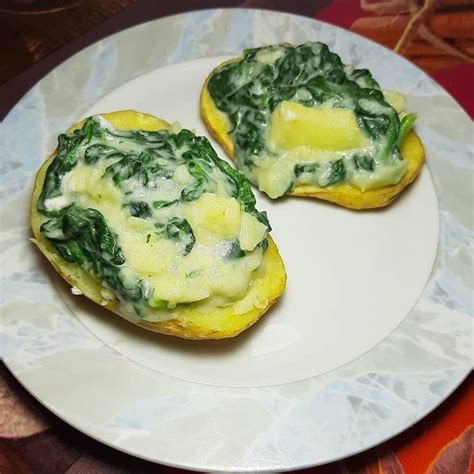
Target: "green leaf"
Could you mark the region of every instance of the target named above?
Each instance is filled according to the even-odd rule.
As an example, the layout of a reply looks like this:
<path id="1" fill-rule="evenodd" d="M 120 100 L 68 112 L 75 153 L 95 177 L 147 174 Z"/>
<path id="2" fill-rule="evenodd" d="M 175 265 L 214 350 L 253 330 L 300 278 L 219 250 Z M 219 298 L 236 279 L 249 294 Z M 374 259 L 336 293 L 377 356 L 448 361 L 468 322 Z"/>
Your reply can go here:
<path id="1" fill-rule="evenodd" d="M 190 253 L 195 243 L 195 237 L 192 229 L 187 220 L 176 217 L 172 217 L 167 223 L 164 229 L 164 236 L 169 239 L 176 241 L 183 245 L 183 254 L 184 256 Z"/>
<path id="2" fill-rule="evenodd" d="M 406 138 L 406 137 L 412 128 L 414 123 L 416 120 L 416 115 L 411 113 L 412 114 L 408 114 L 403 117 L 400 123 L 400 128 L 397 140 L 397 145 L 400 149 L 401 148 Z"/>
<path id="3" fill-rule="evenodd" d="M 151 216 L 151 211 L 150 207 L 146 202 L 140 201 L 134 201 L 125 204 L 124 206 L 128 211 L 131 216 L 140 218 L 145 219 Z"/>
<path id="4" fill-rule="evenodd" d="M 117 154 L 116 150 L 112 147 L 106 145 L 100 144 L 94 144 L 85 149 L 84 160 L 85 162 L 90 165 L 95 163 L 101 159 L 113 157 L 114 154 Z"/>
<path id="5" fill-rule="evenodd" d="M 68 242 L 56 242 L 53 244 L 56 249 L 62 258 L 67 261 L 71 263 L 76 263 L 82 265 L 87 261 L 87 257 L 82 250 L 80 246 L 77 242 L 72 241 Z"/>
<path id="6" fill-rule="evenodd" d="M 161 299 L 151 299 L 149 302 L 149 306 L 156 309 L 164 309 L 168 308 L 169 301 Z"/>
<path id="7" fill-rule="evenodd" d="M 108 176 L 110 176 L 114 183 L 119 186 L 125 181 L 132 177 L 139 169 L 141 163 L 136 159 L 139 158 L 135 155 L 127 155 L 117 162 L 108 166 L 105 171 Z"/>
<path id="8" fill-rule="evenodd" d="M 299 163 L 301 164 L 296 164 L 294 167 L 294 171 L 295 177 L 299 177 L 303 174 L 306 173 L 314 173 L 318 167 L 318 163 Z"/>
<path id="9" fill-rule="evenodd" d="M 344 163 L 342 159 L 341 159 L 330 162 L 329 169 L 329 175 L 327 181 L 327 185 L 332 185 L 344 180 L 346 170 L 345 169 Z"/>
<path id="10" fill-rule="evenodd" d="M 153 201 L 152 206 L 156 209 L 167 207 L 175 204 L 180 201 L 176 200 L 170 201 L 158 200 L 156 200 L 158 201 Z"/>
<path id="11" fill-rule="evenodd" d="M 375 167 L 375 162 L 373 158 L 369 156 L 363 155 L 357 155 L 357 154 L 353 156 L 353 161 L 356 168 L 356 169 L 360 170 L 371 171 L 369 172 L 374 171 Z"/>

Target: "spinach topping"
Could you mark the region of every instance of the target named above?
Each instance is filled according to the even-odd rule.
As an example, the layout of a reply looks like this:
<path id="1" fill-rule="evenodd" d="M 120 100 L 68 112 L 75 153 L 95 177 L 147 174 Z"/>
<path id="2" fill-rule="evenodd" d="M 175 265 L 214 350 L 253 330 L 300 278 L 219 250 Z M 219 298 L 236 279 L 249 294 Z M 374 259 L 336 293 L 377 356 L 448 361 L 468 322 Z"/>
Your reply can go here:
<path id="1" fill-rule="evenodd" d="M 148 218 L 152 216 L 150 207 L 147 202 L 139 201 L 133 201 L 124 205 L 128 210 L 129 214 L 134 217 L 143 218 Z"/>
<path id="2" fill-rule="evenodd" d="M 232 126 L 230 133 L 234 144 L 236 162 L 250 180 L 256 184 L 258 180 L 254 172 L 262 156 L 277 159 L 279 155 L 268 148 L 266 142 L 272 112 L 284 101 L 296 102 L 308 107 L 330 104 L 331 108 L 340 108 L 352 110 L 362 131 L 371 142 L 371 156 L 361 161 L 357 158 L 352 161 L 351 152 L 332 163 L 324 162 L 318 165 L 296 164 L 294 168 L 294 180 L 289 190 L 309 173 L 313 174 L 318 185 L 327 186 L 351 179 L 351 172 L 359 170 L 372 171 L 388 162 L 401 162 L 400 147 L 414 120 L 403 119 L 401 128 L 397 112 L 386 102 L 378 84 L 368 70 L 355 68 L 343 64 L 339 56 L 328 49 L 327 45 L 315 42 L 294 47 L 286 45 L 272 46 L 245 50 L 241 60 L 223 65 L 213 74 L 208 83 L 208 90 L 218 109 L 226 114 Z M 274 61 L 260 61 L 259 53 L 277 54 Z"/>
<path id="3" fill-rule="evenodd" d="M 182 253 L 184 256 L 190 253 L 195 243 L 195 237 L 192 229 L 187 220 L 176 217 L 172 217 L 166 224 L 160 223 L 155 223 L 155 226 L 159 234 L 170 240 L 179 242 L 182 248 Z"/>
<path id="4" fill-rule="evenodd" d="M 124 274 L 121 270 L 125 261 L 117 240 L 117 235 L 111 231 L 107 225 L 103 215 L 95 209 L 82 209 L 73 205 L 63 210 L 60 215 L 47 221 L 41 226 L 40 230 L 63 259 L 70 263 L 76 263 L 97 277 L 106 282 L 109 287 L 113 289 L 120 300 L 138 303 L 148 293 L 143 281 L 132 276 Z"/>
<path id="5" fill-rule="evenodd" d="M 297 178 L 301 176 L 302 174 L 307 173 L 312 173 L 318 168 L 318 164 L 314 163 L 307 163 L 303 164 L 296 164 L 294 168 L 294 174 Z"/>
<path id="6" fill-rule="evenodd" d="M 89 119 L 84 124 L 82 128 L 76 130 L 69 134 L 61 134 L 58 138 L 58 148 L 56 157 L 49 166 L 46 173 L 42 191 L 39 197 L 37 206 L 38 211 L 48 216 L 52 216 L 56 215 L 56 211 L 48 211 L 45 206 L 45 200 L 56 197 L 61 195 L 60 187 L 63 176 L 74 168 L 79 163 L 81 151 L 80 148 L 90 143 L 92 137 L 101 137 L 103 133 L 99 123 L 95 120 Z"/>
<path id="7" fill-rule="evenodd" d="M 160 179 L 172 179 L 174 171 L 178 165 L 185 165 L 194 180 L 182 190 L 180 198 L 183 202 L 198 199 L 205 192 L 214 192 L 217 184 L 210 178 L 210 174 L 217 169 L 223 174 L 231 190 L 230 196 L 235 198 L 242 206 L 244 210 L 269 227 L 266 213 L 257 211 L 255 207 L 256 201 L 248 182 L 243 174 L 218 157 L 207 138 L 196 136 L 186 128 L 175 134 L 168 130 L 154 131 L 114 131 L 101 127 L 99 122 L 93 118 L 88 118 L 82 128 L 68 134 L 61 134 L 58 139 L 58 153 L 46 172 L 44 184 L 38 203 L 38 211 L 48 216 L 55 216 L 57 211 L 45 208 L 45 201 L 61 195 L 61 183 L 63 176 L 77 166 L 82 160 L 89 165 L 101 160 L 111 161 L 110 165 L 106 168 L 106 173 L 118 188 L 124 189 L 130 180 L 137 178 L 143 187 L 158 188 Z M 106 143 L 112 137 L 123 138 L 136 143 L 149 146 L 146 151 L 139 154 L 133 151 L 126 153 Z M 168 202 L 154 201 L 153 207 L 158 208 L 176 203 L 177 201 Z M 99 142 L 89 145 L 94 136 Z"/>
<path id="8" fill-rule="evenodd" d="M 397 145 L 400 149 L 407 135 L 411 129 L 417 117 L 413 114 L 408 114 L 402 118 L 400 125 L 400 130 L 397 141 Z"/>
<path id="9" fill-rule="evenodd" d="M 330 162 L 329 165 L 328 172 L 327 185 L 331 185 L 344 180 L 345 175 L 346 171 L 343 160 L 339 159 L 340 160 Z"/>
<path id="10" fill-rule="evenodd" d="M 119 237 L 109 226 L 104 215 L 96 209 L 81 207 L 80 200 L 71 202 L 67 198 L 58 205 L 51 205 L 48 201 L 63 196 L 62 182 L 65 175 L 78 166 L 93 166 L 105 170 L 102 179 L 108 180 L 121 191 L 124 212 L 136 218 L 148 220 L 155 228 L 155 237 L 167 239 L 176 243 L 179 254 L 186 256 L 193 250 L 196 240 L 192 227 L 186 219 L 157 213 L 162 209 L 198 199 L 206 192 L 215 192 L 219 185 L 229 197 L 234 197 L 245 211 L 270 227 L 265 213 L 256 210 L 254 197 L 249 184 L 243 175 L 219 158 L 206 138 L 196 136 L 188 130 L 182 130 L 176 134 L 166 130 L 156 132 L 148 131 L 121 131 L 102 126 L 99 120 L 93 117 L 86 120 L 81 128 L 59 136 L 57 154 L 47 169 L 43 187 L 37 205 L 38 211 L 49 218 L 39 229 L 65 261 L 77 264 L 94 276 L 102 280 L 106 286 L 113 290 L 120 301 L 131 304 L 138 315 L 143 315 L 143 309 L 147 306 L 159 308 L 165 307 L 167 302 L 154 298 L 147 282 L 128 267 L 120 245 Z M 147 189 L 159 191 L 163 186 L 177 193 L 175 198 L 165 199 L 156 199 L 157 193 L 147 194 Z M 180 185 L 172 180 L 179 165 L 190 175 L 185 185 Z M 237 241 L 230 253 L 222 258 L 239 258 L 245 255 Z M 153 231 L 144 236 L 145 243 L 152 244 Z"/>
<path id="11" fill-rule="evenodd" d="M 374 159 L 369 156 L 355 154 L 352 159 L 356 168 L 356 169 L 360 170 L 359 169 L 367 171 L 373 171 L 375 168 L 375 164 Z"/>
<path id="12" fill-rule="evenodd" d="M 177 203 L 178 202 L 179 202 L 178 200 L 170 201 L 160 200 L 156 200 L 155 202 L 154 200 L 152 204 L 155 209 L 157 209 L 167 207 Z"/>
<path id="13" fill-rule="evenodd" d="M 84 157 L 84 161 L 88 164 L 93 164 L 97 162 L 101 158 L 107 157 L 110 158 L 113 154 L 122 155 L 117 153 L 115 149 L 109 146 L 100 144 L 95 144 L 90 146 L 85 150 Z"/>

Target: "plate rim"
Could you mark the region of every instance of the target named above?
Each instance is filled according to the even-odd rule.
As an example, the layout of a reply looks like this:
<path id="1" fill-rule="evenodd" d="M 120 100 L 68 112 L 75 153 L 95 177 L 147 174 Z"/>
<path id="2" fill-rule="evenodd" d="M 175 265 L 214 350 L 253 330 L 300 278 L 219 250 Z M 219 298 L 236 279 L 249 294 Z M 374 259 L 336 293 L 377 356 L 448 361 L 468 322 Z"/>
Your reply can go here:
<path id="1" fill-rule="evenodd" d="M 46 75 L 36 84 L 32 86 L 10 111 L 5 118 L 6 121 L 10 115 L 25 98 L 33 90 L 66 63 L 73 62 L 82 54 L 87 50 L 91 50 L 99 44 L 110 40 L 130 30 L 143 28 L 147 25 L 162 21 L 166 21 L 176 17 L 183 17 L 192 16 L 199 12 L 218 12 L 227 11 L 233 14 L 237 14 L 242 11 L 248 12 L 250 10 L 238 8 L 231 8 L 227 9 L 210 9 L 181 13 L 160 18 L 148 21 L 117 32 L 105 37 L 81 50 L 58 65 Z M 460 380 L 457 380 L 454 387 L 448 393 L 443 396 L 414 420 L 410 425 L 402 428 L 397 432 L 385 438 L 378 441 L 370 446 L 366 446 L 357 451 L 335 458 L 330 461 L 324 460 L 317 464 L 312 463 L 306 464 L 294 465 L 290 467 L 280 468 L 283 470 L 288 470 L 319 465 L 324 463 L 336 461 L 369 449 L 397 435 L 419 421 L 426 416 L 450 396 L 469 374 L 471 370 L 467 370 Z M 97 440 L 114 448 L 134 456 L 154 462 L 158 462 L 166 465 L 194 470 L 202 469 L 202 466 L 196 467 L 185 464 L 175 464 L 160 460 L 146 457 L 140 454 L 127 450 L 108 441 L 97 437 L 89 432 L 82 429 L 68 420 L 67 422 L 80 431 Z M 325 25 L 331 29 L 340 30 L 345 36 L 347 33 L 355 35 L 354 33 L 334 25 L 330 25 L 315 19 L 297 15 L 269 10 L 265 10 L 251 9 L 252 17 L 255 11 L 260 11 L 280 16 L 285 16 L 296 17 L 307 21 L 319 23 Z M 56 407 L 51 406 L 48 402 L 35 397 L 37 396 L 18 378 L 14 368 L 9 365 L 7 359 L 3 359 L 5 364 L 9 370 L 24 388 L 36 399 L 57 416 L 62 419 L 66 419 L 64 414 L 57 414 Z M 436 84 L 440 89 L 454 101 L 460 110 L 468 117 L 465 111 L 440 85 Z M 116 88 L 112 88 L 94 98 L 94 102 L 98 101 L 105 95 Z M 364 40 L 374 44 L 378 47 L 394 53 L 380 45 L 371 41 L 364 37 L 356 35 Z M 140 73 L 121 82 L 122 85 L 142 75 L 143 74 Z M 266 468 L 250 467 L 251 470 L 263 471 Z M 411 66 L 417 69 L 412 63 L 403 58 L 401 58 Z M 166 66 L 173 63 L 167 63 L 157 67 Z M 201 384 L 198 382 L 188 382 L 194 384 Z M 238 469 L 225 469 L 229 471 L 237 470 Z M 143 73 L 151 72 L 151 68 Z M 439 239 L 438 246 L 442 245 Z M 436 185 L 434 190 L 438 191 Z M 375 349 L 373 347 L 369 352 Z M 429 80 L 434 82 L 430 77 Z M 243 471 L 240 467 L 238 470 Z M 292 384 L 296 382 L 289 382 Z M 428 284 L 429 280 L 425 283 Z"/>

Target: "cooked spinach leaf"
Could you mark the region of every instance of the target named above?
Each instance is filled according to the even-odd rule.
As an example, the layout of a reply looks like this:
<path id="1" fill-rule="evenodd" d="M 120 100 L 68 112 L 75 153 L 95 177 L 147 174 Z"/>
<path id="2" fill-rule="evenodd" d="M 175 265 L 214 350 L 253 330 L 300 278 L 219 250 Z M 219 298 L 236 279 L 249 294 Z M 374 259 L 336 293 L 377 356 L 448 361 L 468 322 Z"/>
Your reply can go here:
<path id="1" fill-rule="evenodd" d="M 146 202 L 140 201 L 136 201 L 130 202 L 124 205 L 128 210 L 129 214 L 134 217 L 142 218 L 146 219 L 152 215 L 150 207 Z"/>
<path id="2" fill-rule="evenodd" d="M 345 66 L 344 69 L 347 79 L 348 79 L 354 82 L 360 87 L 375 90 L 378 92 L 379 86 L 371 74 L 367 69 L 355 69 L 351 66 Z"/>
<path id="3" fill-rule="evenodd" d="M 181 195 L 182 200 L 187 201 L 191 201 L 200 198 L 203 193 L 207 191 L 208 187 L 209 181 L 206 174 L 202 168 L 197 162 L 193 161 L 188 161 L 187 163 L 190 174 L 195 178 L 194 181 L 182 190 Z"/>
<path id="4" fill-rule="evenodd" d="M 149 303 L 150 307 L 157 309 L 163 309 L 168 308 L 169 301 L 161 299 L 151 299 Z"/>
<path id="5" fill-rule="evenodd" d="M 107 283 L 108 286 L 114 290 L 119 299 L 126 301 L 138 302 L 145 296 L 146 292 L 142 281 L 129 275 L 124 274 L 123 267 L 125 260 L 117 240 L 117 235 L 110 230 L 106 223 L 103 215 L 95 209 L 82 209 L 75 206 L 70 206 L 59 216 L 47 221 L 41 226 L 40 230 L 64 260 L 71 263 L 76 263 Z"/>
<path id="6" fill-rule="evenodd" d="M 312 173 L 318 168 L 318 164 L 314 163 L 307 163 L 303 164 L 296 164 L 294 168 L 294 174 L 297 178 L 301 176 L 302 174 L 307 173 Z"/>
<path id="7" fill-rule="evenodd" d="M 140 167 L 140 163 L 138 160 L 138 156 L 132 154 L 130 155 L 126 155 L 118 161 L 108 166 L 105 171 L 107 175 L 111 177 L 111 178 L 116 185 L 120 186 L 124 181 L 129 179 L 136 174 Z"/>
<path id="8" fill-rule="evenodd" d="M 397 146 L 401 149 L 406 137 L 410 131 L 416 119 L 416 115 L 414 114 L 408 114 L 402 118 L 400 125 L 400 132 L 398 136 L 397 142 Z"/>
<path id="9" fill-rule="evenodd" d="M 58 215 L 56 210 L 48 210 L 45 205 L 46 200 L 60 195 L 60 185 L 63 176 L 74 168 L 80 160 L 81 156 L 81 147 L 89 144 L 92 138 L 102 136 L 103 132 L 98 122 L 91 118 L 86 120 L 82 128 L 74 130 L 73 132 L 59 135 L 58 140 L 58 149 L 57 154 L 49 166 L 46 172 L 43 188 L 39 197 L 37 207 L 39 211 L 48 216 Z"/>
<path id="10" fill-rule="evenodd" d="M 355 154 L 352 159 L 357 170 L 373 171 L 375 168 L 375 163 L 373 158 L 369 156 L 365 155 L 361 155 Z"/>
<path id="11" fill-rule="evenodd" d="M 346 171 L 343 159 L 333 161 L 329 163 L 329 168 L 327 180 L 327 185 L 331 185 L 335 184 L 344 180 L 345 175 Z"/>
<path id="12" fill-rule="evenodd" d="M 189 254 L 194 246 L 195 242 L 195 237 L 192 229 L 187 220 L 175 217 L 168 221 L 163 231 L 163 235 L 167 238 L 171 240 L 178 241 L 183 247 L 183 255 Z"/>
<path id="13" fill-rule="evenodd" d="M 176 200 L 172 201 L 159 200 L 155 200 L 157 201 L 153 201 L 152 204 L 155 209 L 157 209 L 170 206 L 180 201 Z"/>
<path id="14" fill-rule="evenodd" d="M 103 144 L 96 143 L 96 144 L 90 146 L 85 150 L 84 157 L 84 161 L 88 164 L 92 164 L 96 163 L 99 159 L 110 158 L 115 158 L 117 153 L 114 148 Z"/>

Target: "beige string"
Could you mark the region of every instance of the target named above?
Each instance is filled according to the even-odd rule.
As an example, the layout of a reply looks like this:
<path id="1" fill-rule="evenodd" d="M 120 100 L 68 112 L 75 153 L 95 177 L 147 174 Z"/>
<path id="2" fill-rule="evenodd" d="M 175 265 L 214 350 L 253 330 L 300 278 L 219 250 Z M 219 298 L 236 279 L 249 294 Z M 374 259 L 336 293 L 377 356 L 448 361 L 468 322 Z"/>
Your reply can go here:
<path id="1" fill-rule="evenodd" d="M 441 38 L 432 33 L 427 25 L 436 8 L 440 4 L 442 0 L 400 0 L 379 1 L 361 0 L 361 8 L 366 11 L 370 11 L 378 15 L 393 15 L 410 14 L 410 19 L 395 47 L 394 51 L 398 53 L 403 53 L 410 45 L 414 37 L 417 33 L 429 43 L 450 54 L 464 59 L 470 62 L 474 62 L 474 57 L 466 53 L 460 49 L 450 44 Z"/>

